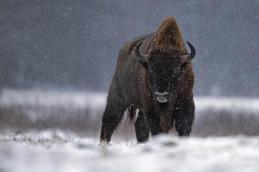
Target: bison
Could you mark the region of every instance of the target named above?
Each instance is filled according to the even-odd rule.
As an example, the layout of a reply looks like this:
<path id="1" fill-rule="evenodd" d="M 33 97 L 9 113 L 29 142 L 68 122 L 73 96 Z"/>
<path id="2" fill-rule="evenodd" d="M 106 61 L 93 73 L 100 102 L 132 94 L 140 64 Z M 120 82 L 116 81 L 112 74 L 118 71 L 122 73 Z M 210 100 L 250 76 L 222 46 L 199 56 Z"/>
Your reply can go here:
<path id="1" fill-rule="evenodd" d="M 137 37 L 125 44 L 120 50 L 115 71 L 109 90 L 106 107 L 102 119 L 102 123 L 100 139 L 101 142 L 109 142 L 115 129 L 122 119 L 126 109 L 130 117 L 135 116 L 134 126 L 135 126 L 136 137 L 138 142 L 144 142 L 148 140 L 150 131 L 153 136 L 162 133 L 167 133 L 174 127 L 180 136 L 189 136 L 191 131 L 194 115 L 195 107 L 193 97 L 194 74 L 192 67 L 192 59 L 194 58 L 196 51 L 192 44 L 187 41 L 191 51 L 189 54 L 186 48 L 178 25 L 174 17 L 167 17 L 162 22 L 158 30 L 152 34 Z"/>

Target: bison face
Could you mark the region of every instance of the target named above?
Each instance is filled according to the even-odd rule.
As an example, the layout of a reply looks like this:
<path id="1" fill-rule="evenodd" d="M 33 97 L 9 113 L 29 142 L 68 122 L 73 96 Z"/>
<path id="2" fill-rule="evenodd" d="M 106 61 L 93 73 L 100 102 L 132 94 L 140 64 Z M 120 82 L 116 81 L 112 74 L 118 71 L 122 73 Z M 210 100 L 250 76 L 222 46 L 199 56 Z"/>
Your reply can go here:
<path id="1" fill-rule="evenodd" d="M 195 55 L 195 50 L 193 46 L 188 42 L 187 42 L 191 49 L 191 53 L 186 55 L 182 55 L 173 51 L 169 51 L 161 49 L 151 50 L 149 54 L 147 55 L 140 54 L 139 49 L 141 43 L 138 44 L 135 49 L 135 52 L 138 58 L 138 62 L 147 70 L 148 76 L 148 84 L 155 102 L 159 104 L 166 104 L 175 99 L 177 95 L 179 85 L 182 75 L 183 67 L 192 60 Z"/>
<path id="2" fill-rule="evenodd" d="M 154 98 L 158 103 L 166 103 L 176 95 L 177 90 L 179 81 L 181 77 L 181 72 L 182 66 L 179 60 L 180 59 L 175 58 L 165 57 L 161 58 L 158 56 L 151 56 L 147 64 L 148 68 L 148 83 Z"/>

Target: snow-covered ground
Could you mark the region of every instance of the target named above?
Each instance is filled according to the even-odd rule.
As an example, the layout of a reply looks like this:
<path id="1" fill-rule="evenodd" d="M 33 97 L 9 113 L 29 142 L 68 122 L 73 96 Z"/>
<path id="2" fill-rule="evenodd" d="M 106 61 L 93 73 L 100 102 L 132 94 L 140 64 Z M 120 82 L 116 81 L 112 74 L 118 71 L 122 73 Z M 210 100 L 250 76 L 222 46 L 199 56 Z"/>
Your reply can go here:
<path id="1" fill-rule="evenodd" d="M 129 172 L 139 171 L 158 172 L 176 171 L 181 172 L 231 172 L 239 171 L 254 172 L 259 171 L 259 99 L 243 98 L 209 97 L 199 97 L 195 98 L 196 106 L 196 116 L 191 137 L 187 139 L 180 139 L 174 134 L 152 138 L 145 144 L 136 144 L 133 125 L 121 124 L 127 127 L 119 127 L 112 140 L 111 145 L 100 145 L 98 141 L 101 117 L 105 103 L 105 94 L 98 93 L 76 92 L 78 93 L 35 90 L 3 90 L 0 94 L 0 172 L 103 172 L 114 172 L 118 171 Z"/>
<path id="2" fill-rule="evenodd" d="M 257 172 L 259 169 L 259 137 L 249 137 L 245 136 L 231 137 L 216 137 L 202 138 L 192 137 L 188 139 L 180 139 L 176 137 L 164 136 L 160 136 L 151 140 L 145 144 L 136 144 L 135 141 L 123 142 L 125 141 L 112 142 L 111 145 L 100 145 L 95 138 L 83 138 L 70 133 L 59 131 L 45 131 L 36 133 L 32 132 L 16 135 L 7 135 L 1 136 L 0 143 L 0 171 L 7 172 L 100 172 L 122 172 L 137 172 L 141 171 L 154 172 L 167 172 L 172 171 L 183 172 L 187 172 L 191 171 L 196 172 L 243 172 Z"/>

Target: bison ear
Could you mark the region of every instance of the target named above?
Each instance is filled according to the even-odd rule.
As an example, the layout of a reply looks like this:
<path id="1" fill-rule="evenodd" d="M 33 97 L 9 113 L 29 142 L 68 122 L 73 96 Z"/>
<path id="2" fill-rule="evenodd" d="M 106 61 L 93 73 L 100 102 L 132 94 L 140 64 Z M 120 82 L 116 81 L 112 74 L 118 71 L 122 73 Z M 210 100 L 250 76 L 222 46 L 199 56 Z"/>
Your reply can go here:
<path id="1" fill-rule="evenodd" d="M 148 69 L 148 62 L 144 59 L 142 58 L 138 58 L 138 62 L 146 69 Z"/>

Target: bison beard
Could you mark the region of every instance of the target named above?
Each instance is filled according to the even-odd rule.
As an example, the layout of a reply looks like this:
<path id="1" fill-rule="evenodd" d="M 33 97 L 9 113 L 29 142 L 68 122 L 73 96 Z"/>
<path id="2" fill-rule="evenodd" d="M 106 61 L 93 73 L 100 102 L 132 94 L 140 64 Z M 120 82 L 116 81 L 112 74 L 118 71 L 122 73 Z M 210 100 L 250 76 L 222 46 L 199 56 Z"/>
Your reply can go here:
<path id="1" fill-rule="evenodd" d="M 191 61 L 195 55 L 195 50 L 191 43 L 187 42 L 191 50 L 191 53 L 188 52 L 183 41 L 182 35 L 174 17 L 167 17 L 161 24 L 159 28 L 155 33 L 135 38 L 124 45 L 120 51 L 115 72 L 111 83 L 107 99 L 107 104 L 103 115 L 100 142 L 109 142 L 114 131 L 122 119 L 125 111 L 128 110 L 129 117 L 133 118 L 137 109 L 139 110 L 136 121 L 134 123 L 138 143 L 148 141 L 150 131 L 153 136 L 160 133 L 168 133 L 172 128 L 176 128 L 179 136 L 190 136 L 194 115 L 195 108 L 193 98 L 193 92 L 194 76 Z"/>

